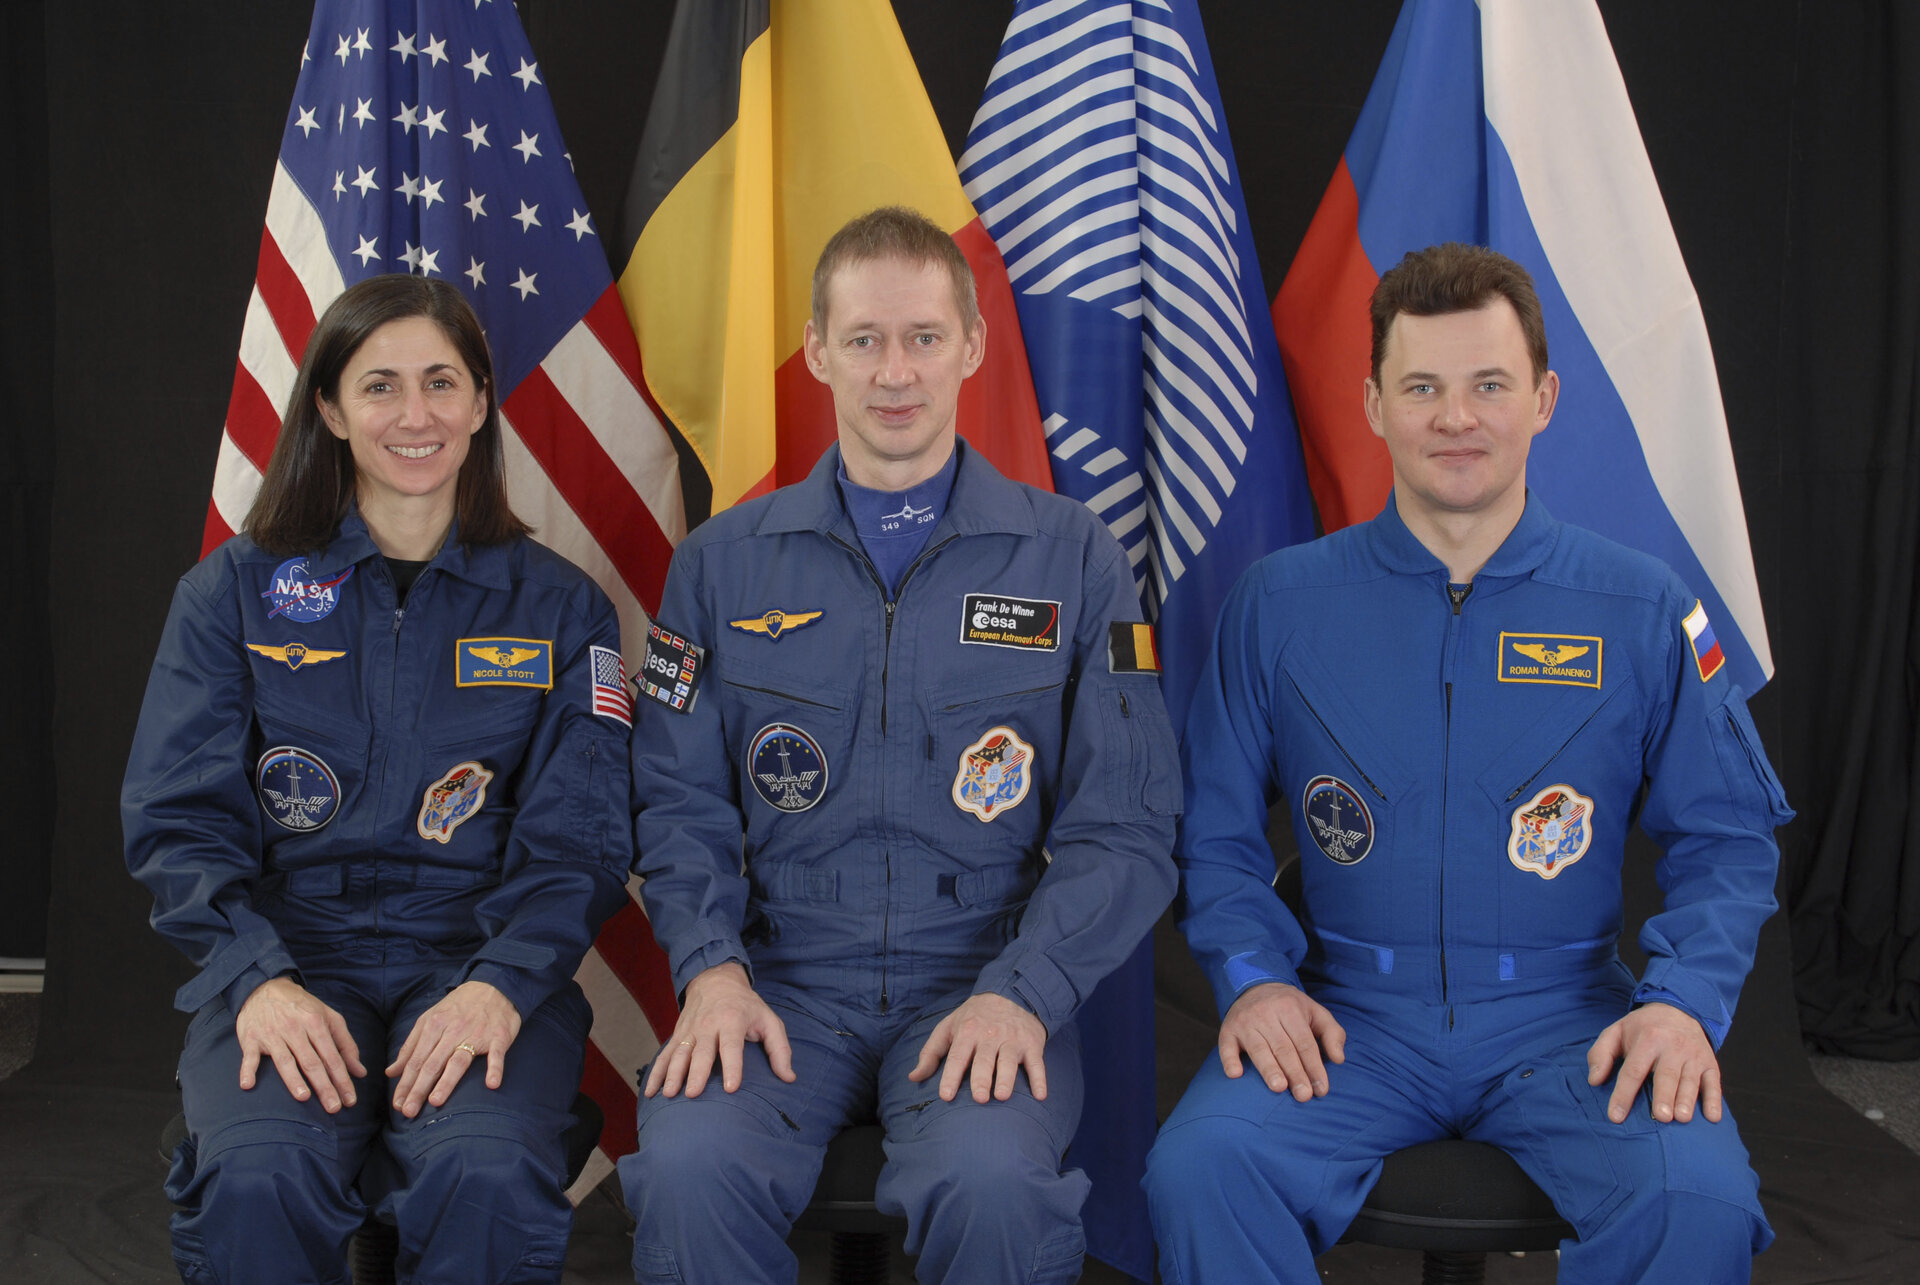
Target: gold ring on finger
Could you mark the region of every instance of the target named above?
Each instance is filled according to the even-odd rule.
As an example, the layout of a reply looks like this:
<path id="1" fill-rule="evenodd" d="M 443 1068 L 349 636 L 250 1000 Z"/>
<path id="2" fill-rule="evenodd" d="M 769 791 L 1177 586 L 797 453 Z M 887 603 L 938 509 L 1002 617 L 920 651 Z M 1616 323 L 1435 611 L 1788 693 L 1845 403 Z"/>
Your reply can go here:
<path id="1" fill-rule="evenodd" d="M 455 1046 L 457 1051 L 464 1051 L 473 1057 L 479 1057 L 479 1051 L 469 1043 L 463 1042 Z"/>

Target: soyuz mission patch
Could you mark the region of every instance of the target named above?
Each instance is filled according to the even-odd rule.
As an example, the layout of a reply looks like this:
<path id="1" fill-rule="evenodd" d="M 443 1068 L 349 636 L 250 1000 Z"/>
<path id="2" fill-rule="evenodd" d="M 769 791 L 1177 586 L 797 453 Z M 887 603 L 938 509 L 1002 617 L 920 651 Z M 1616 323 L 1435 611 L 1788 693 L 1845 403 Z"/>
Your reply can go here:
<path id="1" fill-rule="evenodd" d="M 356 569 L 352 566 L 325 581 L 312 578 L 306 557 L 295 557 L 284 562 L 273 572 L 268 588 L 259 595 L 274 602 L 273 608 L 268 614 L 269 618 L 280 617 L 299 623 L 310 623 L 328 616 L 340 603 L 340 588 Z"/>
<path id="2" fill-rule="evenodd" d="M 986 823 L 1017 805 L 1026 797 L 1032 780 L 1033 748 L 1007 726 L 994 726 L 961 752 L 958 770 L 950 792 L 956 805 Z"/>
<path id="3" fill-rule="evenodd" d="M 299 833 L 311 832 L 325 826 L 337 813 L 340 792 L 337 779 L 331 768 L 313 752 L 290 746 L 280 746 L 266 750 L 257 761 L 255 779 L 257 796 L 266 812 L 282 828 Z"/>
<path id="4" fill-rule="evenodd" d="M 685 712 L 692 707 L 703 671 L 705 653 L 701 648 L 655 623 L 650 625 L 643 659 L 636 680 L 641 696 L 677 712 Z"/>
<path id="5" fill-rule="evenodd" d="M 1368 807 L 1358 791 L 1338 777 L 1319 775 L 1309 781 L 1302 795 L 1302 809 L 1310 836 L 1324 855 L 1341 865 L 1355 865 L 1369 853 L 1374 837 L 1374 824 Z"/>
<path id="6" fill-rule="evenodd" d="M 444 845 L 450 842 L 454 830 L 484 806 L 487 786 L 495 774 L 477 761 L 468 760 L 455 765 L 427 788 L 423 795 L 423 803 L 415 826 L 421 837 Z"/>
<path id="7" fill-rule="evenodd" d="M 1591 845 L 1594 802 L 1565 784 L 1553 784 L 1542 789 L 1512 812 L 1508 854 L 1513 866 L 1551 880 L 1582 857 Z"/>
<path id="8" fill-rule="evenodd" d="M 795 813 L 810 809 L 823 798 L 828 782 L 828 767 L 823 750 L 812 736 L 797 726 L 775 722 L 760 729 L 751 740 L 747 757 L 749 774 L 759 795 L 779 811 Z"/>

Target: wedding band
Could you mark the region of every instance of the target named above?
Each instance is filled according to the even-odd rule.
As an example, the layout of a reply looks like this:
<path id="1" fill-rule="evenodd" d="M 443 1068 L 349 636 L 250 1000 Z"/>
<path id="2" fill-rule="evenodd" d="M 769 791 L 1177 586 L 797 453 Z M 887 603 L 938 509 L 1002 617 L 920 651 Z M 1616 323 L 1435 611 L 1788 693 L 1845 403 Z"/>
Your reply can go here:
<path id="1" fill-rule="evenodd" d="M 470 1056 L 479 1057 L 479 1051 L 470 1044 L 463 1042 L 456 1046 L 456 1051 L 466 1051 Z"/>
<path id="2" fill-rule="evenodd" d="M 684 1047 L 691 1047 L 695 1041 L 688 1039 L 679 1042 L 679 1046 Z"/>

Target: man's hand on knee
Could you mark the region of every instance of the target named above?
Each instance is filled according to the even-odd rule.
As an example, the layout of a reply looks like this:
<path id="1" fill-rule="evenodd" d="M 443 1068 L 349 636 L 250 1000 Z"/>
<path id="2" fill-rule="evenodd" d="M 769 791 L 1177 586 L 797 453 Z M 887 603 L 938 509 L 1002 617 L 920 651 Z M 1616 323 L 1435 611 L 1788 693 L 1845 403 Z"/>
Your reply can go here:
<path id="1" fill-rule="evenodd" d="M 732 1094 L 742 1083 L 745 1042 L 761 1043 L 775 1075 L 790 1083 L 796 1079 L 783 1022 L 753 988 L 743 966 L 730 961 L 699 973 L 686 987 L 685 1002 L 669 1044 L 653 1061 L 642 1093 L 649 1098 L 662 1091 L 670 1098 L 685 1090 L 687 1097 L 700 1096 L 718 1059 L 723 1090 Z"/>
<path id="2" fill-rule="evenodd" d="M 1289 1091 L 1301 1102 L 1328 1093 L 1329 1083 L 1324 1061 L 1343 1063 L 1346 1033 L 1331 1012 L 1297 987 L 1274 981 L 1253 986 L 1236 998 L 1222 1022 L 1217 1045 L 1223 1068 L 1231 1079 L 1243 1075 L 1243 1056 L 1248 1059 L 1274 1092 Z"/>
<path id="3" fill-rule="evenodd" d="M 359 1058 L 357 1048 L 341 1015 L 288 977 L 277 977 L 258 986 L 243 1003 L 236 1017 L 236 1035 L 243 1053 L 238 1083 L 242 1090 L 254 1089 L 261 1056 L 270 1058 L 291 1095 L 300 1101 L 309 1097 L 309 1082 L 318 1090 L 322 1106 L 329 1114 L 357 1101 L 352 1077 L 365 1077 L 366 1071 Z"/>
<path id="4" fill-rule="evenodd" d="M 970 1078 L 974 1101 L 983 1104 L 992 1098 L 1004 1101 L 1011 1098 L 1020 1066 L 1025 1065 L 1034 1099 L 1043 1101 L 1048 1094 L 1043 1056 L 1048 1034 L 1043 1023 L 1023 1006 L 994 992 L 975 994 L 939 1022 L 931 1032 L 908 1079 L 916 1084 L 929 1078 L 945 1058 L 945 1067 L 938 1090 L 941 1100 L 954 1101 L 963 1078 Z"/>
<path id="5" fill-rule="evenodd" d="M 1605 1082 L 1617 1060 L 1621 1063 L 1618 1078 L 1609 1102 L 1608 1115 L 1616 1124 L 1625 1120 L 1635 1097 L 1651 1073 L 1649 1095 L 1653 1117 L 1659 1121 L 1690 1121 L 1697 1101 L 1708 1121 L 1718 1123 L 1722 1117 L 1721 1077 L 1714 1049 L 1698 1021 L 1680 1009 L 1658 1002 L 1644 1004 L 1602 1031 L 1588 1052 L 1589 1084 L 1597 1086 Z"/>

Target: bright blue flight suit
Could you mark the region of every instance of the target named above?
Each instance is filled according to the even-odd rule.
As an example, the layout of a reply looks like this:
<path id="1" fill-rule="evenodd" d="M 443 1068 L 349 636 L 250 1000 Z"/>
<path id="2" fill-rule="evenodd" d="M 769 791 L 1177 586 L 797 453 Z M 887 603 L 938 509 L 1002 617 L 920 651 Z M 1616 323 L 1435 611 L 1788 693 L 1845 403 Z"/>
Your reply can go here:
<path id="1" fill-rule="evenodd" d="M 1151 663 L 1132 651 L 1139 611 L 1131 568 L 1120 547 L 1083 505 L 1010 482 L 964 443 L 947 509 L 889 601 L 836 489 L 837 446 L 803 482 L 714 516 L 677 549 L 644 672 L 634 744 L 638 863 L 646 908 L 679 990 L 707 967 L 739 960 L 786 1027 L 797 1081 L 782 1084 L 754 1046 L 739 1090 L 641 1101 L 638 1152 L 621 1161 L 640 1281 L 792 1281 L 797 1265 L 784 1240 L 816 1182 L 825 1145 L 843 1126 L 876 1116 L 886 1126 L 888 1163 L 876 1194 L 881 1208 L 906 1217 L 922 1281 L 1071 1281 L 1080 1271 L 1085 1175 L 1059 1166 L 1080 1114 L 1079 1042 L 1070 1018 L 1099 978 L 1123 961 L 1172 896 L 1171 847 L 1180 798 L 1174 743 Z M 906 1080 L 933 1025 L 974 992 L 1019 1001 L 1046 1025 L 1047 1100 L 1035 1101 L 1023 1073 L 1009 1102 L 939 1101 L 936 1083 Z"/>
<path id="2" fill-rule="evenodd" d="M 574 566 L 531 541 L 464 549 L 452 535 L 400 605 L 390 571 L 355 513 L 325 550 L 304 559 L 269 555 L 239 536 L 209 555 L 180 581 L 148 686 L 122 796 L 128 867 L 155 895 L 154 926 L 200 967 L 175 1002 L 195 1014 L 179 1070 L 189 1131 L 168 1181 L 176 1263 L 187 1282 L 347 1282 L 347 1240 L 377 1203 L 400 1229 L 400 1279 L 421 1282 L 558 1282 L 570 1224 L 562 1144 L 592 1016 L 571 976 L 601 922 L 618 906 L 631 853 L 627 748 L 625 711 L 616 617 L 604 594 Z M 261 982 L 289 975 L 344 1017 L 369 1075 L 356 1083 L 357 1105 L 328 1116 L 315 1096 L 296 1102 L 263 1057 L 255 1089 L 241 1092 L 235 1013 Z M 447 1103 L 408 1120 L 392 1109 L 384 1072 L 418 1015 L 467 979 L 495 985 L 523 1016 L 499 1091 L 484 1087 L 484 1058 L 470 1068 Z"/>
<path id="3" fill-rule="evenodd" d="M 1625 1124 L 1605 1118 L 1612 1085 L 1587 1086 L 1586 1051 L 1599 1032 L 1639 1003 L 1658 999 L 1695 1016 L 1718 1048 L 1773 900 L 1777 852 L 1771 830 L 1791 816 L 1739 694 L 1722 669 L 1703 610 L 1664 564 L 1552 519 L 1532 496 L 1517 526 L 1468 587 L 1450 586 L 1447 570 L 1405 527 L 1392 500 L 1374 521 L 1271 556 L 1248 570 L 1226 605 L 1185 733 L 1188 815 L 1180 845 L 1182 926 L 1224 1013 L 1242 991 L 1268 980 L 1301 985 L 1347 1028 L 1346 1063 L 1328 1066 L 1329 1094 L 1303 1103 L 1269 1089 L 1251 1065 L 1234 1081 L 1211 1056 L 1162 1130 L 1145 1181 L 1168 1282 L 1315 1281 L 1314 1257 L 1338 1240 L 1394 1149 L 1455 1134 L 1508 1149 L 1578 1233 L 1562 1247 L 1562 1282 L 1745 1281 L 1751 1256 L 1772 1239 L 1732 1120 L 1658 1124 L 1643 1093 Z M 1658 871 L 1667 906 L 1640 933 L 1650 964 L 1637 984 L 1618 959 L 1624 838 L 1636 817 L 1665 853 Z M 1302 852 L 1303 910 L 1298 920 L 1274 894 L 1266 808 L 1286 799 Z"/>

